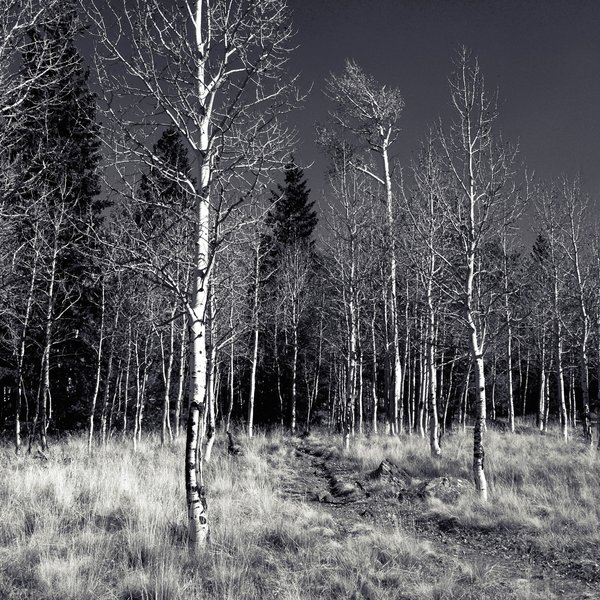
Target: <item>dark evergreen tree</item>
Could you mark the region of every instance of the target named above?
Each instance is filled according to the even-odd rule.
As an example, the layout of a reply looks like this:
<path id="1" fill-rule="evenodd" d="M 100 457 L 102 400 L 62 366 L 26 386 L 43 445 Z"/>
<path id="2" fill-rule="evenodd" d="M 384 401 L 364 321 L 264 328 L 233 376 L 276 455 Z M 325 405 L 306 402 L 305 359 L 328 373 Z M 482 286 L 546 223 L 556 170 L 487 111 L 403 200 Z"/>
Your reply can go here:
<path id="1" fill-rule="evenodd" d="M 89 73 L 75 45 L 75 39 L 83 30 L 74 1 L 66 0 L 49 11 L 28 33 L 28 40 L 23 49 L 20 77 L 30 82 L 11 127 L 9 144 L 14 169 L 20 174 L 8 202 L 19 219 L 14 233 L 19 239 L 21 251 L 17 258 L 17 270 L 25 290 L 32 280 L 32 269 L 35 269 L 35 298 L 25 364 L 31 371 L 29 397 L 39 397 L 38 390 L 48 386 L 37 381 L 46 366 L 51 375 L 52 394 L 47 390 L 48 398 L 61 399 L 52 406 L 54 417 L 68 426 L 77 425 L 83 414 L 76 406 L 87 401 L 97 334 L 99 282 L 101 274 L 93 234 L 99 226 L 106 203 L 99 198 L 100 187 L 97 170 L 100 160 L 100 147 L 95 98 L 88 86 Z"/>
<path id="2" fill-rule="evenodd" d="M 137 228 L 134 235 L 140 242 L 139 247 L 150 251 L 151 256 L 145 256 L 142 260 L 160 263 L 159 271 L 163 276 L 168 274 L 170 282 L 183 291 L 187 289 L 187 258 L 190 254 L 193 231 L 193 219 L 189 215 L 194 203 L 189 190 L 190 168 L 188 151 L 179 132 L 173 128 L 167 128 L 152 148 L 154 164 L 142 175 L 134 210 L 133 219 Z M 165 343 L 168 355 L 161 355 L 166 364 L 175 367 L 175 336 L 180 341 L 183 327 L 187 326 L 185 309 L 176 293 L 165 293 L 164 287 L 159 286 L 154 295 L 157 303 L 156 312 L 159 320 L 153 324 L 169 342 Z M 164 368 L 162 381 L 159 377 L 149 382 L 149 398 L 162 399 L 163 415 L 161 441 L 165 441 L 167 432 L 171 432 L 170 412 L 172 389 L 171 378 L 167 376 L 168 367 Z M 181 392 L 176 398 L 175 419 L 181 413 Z M 182 359 L 179 354 L 176 367 L 180 368 Z M 177 323 L 178 332 L 176 332 L 174 320 L 178 314 Z M 174 430 L 178 431 L 176 422 Z"/>
<path id="3" fill-rule="evenodd" d="M 308 361 L 298 359 L 298 347 L 308 350 L 315 337 L 311 328 L 316 327 L 313 311 L 305 305 L 313 300 L 310 292 L 313 277 L 317 270 L 317 257 L 312 238 L 318 219 L 303 170 L 291 158 L 284 168 L 284 182 L 271 192 L 272 205 L 266 219 L 267 231 L 263 241 L 265 247 L 263 263 L 261 267 L 263 284 L 261 291 L 263 311 L 263 322 L 259 354 L 260 360 L 257 376 L 256 417 L 259 421 L 290 423 L 292 405 L 298 396 L 298 423 L 303 421 L 305 379 L 302 370 Z M 290 278 L 295 277 L 290 271 L 292 264 L 303 273 L 303 277 L 307 277 L 301 301 L 304 305 L 301 316 L 297 313 L 299 298 L 289 298 Z M 293 311 L 296 324 L 292 325 L 290 316 Z"/>
<path id="4" fill-rule="evenodd" d="M 136 224 L 139 228 L 150 232 L 159 228 L 170 227 L 181 218 L 182 214 L 191 209 L 192 204 L 186 181 L 190 173 L 190 165 L 187 150 L 178 131 L 173 128 L 167 128 L 153 147 L 153 155 L 156 161 L 156 165 L 152 165 L 147 173 L 142 174 L 140 185 L 140 202 L 134 217 Z"/>
<path id="5" fill-rule="evenodd" d="M 277 191 L 271 191 L 273 205 L 267 217 L 267 225 L 270 230 L 270 240 L 274 245 L 275 254 L 283 247 L 293 245 L 298 242 L 310 242 L 314 230 L 318 221 L 317 214 L 314 208 L 314 202 L 309 200 L 310 190 L 307 186 L 303 170 L 295 164 L 293 156 L 284 168 L 285 177 L 283 185 L 278 185 Z"/>

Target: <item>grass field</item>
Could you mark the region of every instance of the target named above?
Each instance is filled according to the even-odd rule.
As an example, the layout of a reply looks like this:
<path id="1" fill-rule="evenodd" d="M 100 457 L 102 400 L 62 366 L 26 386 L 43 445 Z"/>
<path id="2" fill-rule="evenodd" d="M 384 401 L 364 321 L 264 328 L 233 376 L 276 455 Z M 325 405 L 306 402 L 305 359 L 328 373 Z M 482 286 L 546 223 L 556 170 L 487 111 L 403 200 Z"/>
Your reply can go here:
<path id="1" fill-rule="evenodd" d="M 484 506 L 470 492 L 449 505 L 434 499 L 421 504 L 418 510 L 431 521 L 453 519 L 458 529 L 441 540 L 420 535 L 418 528 L 399 522 L 391 526 L 353 516 L 351 505 L 340 512 L 316 502 L 291 497 L 284 490 L 298 467 L 294 457 L 298 441 L 281 435 L 240 437 L 246 451 L 243 457 L 227 457 L 224 441 L 220 439 L 207 470 L 211 543 L 203 554 L 192 557 L 187 553 L 181 443 L 162 449 L 154 439 L 145 440 L 134 454 L 131 447 L 114 442 L 88 456 L 83 438 L 53 445 L 48 462 L 27 456 L 17 457 L 8 446 L 0 451 L 0 598 L 47 600 L 295 599 L 411 599 L 596 598 L 594 589 L 600 542 L 600 458 L 575 441 L 565 445 L 556 435 L 487 433 L 486 465 L 492 500 Z M 443 459 L 431 460 L 426 442 L 418 438 L 357 438 L 348 453 L 341 452 L 341 440 L 331 437 L 329 460 L 360 471 L 371 470 L 387 457 L 418 480 L 445 474 L 469 479 L 470 436 L 459 433 L 445 439 Z M 486 535 L 497 546 L 518 536 L 530 545 L 530 551 L 558 565 L 564 585 L 537 576 L 535 563 L 516 555 L 503 559 L 485 556 Z M 470 539 L 477 540 L 479 550 L 468 551 Z"/>

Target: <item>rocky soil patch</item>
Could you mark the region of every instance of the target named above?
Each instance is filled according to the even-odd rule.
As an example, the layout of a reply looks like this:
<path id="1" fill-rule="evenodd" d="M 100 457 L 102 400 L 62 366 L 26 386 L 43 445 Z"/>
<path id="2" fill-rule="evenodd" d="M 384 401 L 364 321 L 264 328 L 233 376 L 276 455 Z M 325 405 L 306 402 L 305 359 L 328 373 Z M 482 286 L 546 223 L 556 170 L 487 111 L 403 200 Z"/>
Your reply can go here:
<path id="1" fill-rule="evenodd" d="M 524 532 L 493 531 L 464 527 L 456 516 L 435 514 L 429 509 L 431 500 L 452 507 L 463 495 L 473 493 L 472 482 L 455 477 L 413 478 L 405 468 L 385 459 L 372 471 L 361 472 L 345 458 L 338 448 L 309 436 L 300 440 L 292 454 L 294 460 L 288 465 L 287 474 L 282 490 L 288 496 L 304 501 L 317 503 L 334 517 L 339 535 L 353 535 L 359 525 L 380 527 L 385 530 L 396 526 L 431 542 L 446 555 L 506 572 L 509 581 L 527 578 L 530 583 L 538 580 L 540 587 L 551 585 L 558 597 L 573 599 L 600 599 L 600 568 L 595 560 L 569 562 L 563 557 L 545 556 L 533 550 L 530 538 Z"/>

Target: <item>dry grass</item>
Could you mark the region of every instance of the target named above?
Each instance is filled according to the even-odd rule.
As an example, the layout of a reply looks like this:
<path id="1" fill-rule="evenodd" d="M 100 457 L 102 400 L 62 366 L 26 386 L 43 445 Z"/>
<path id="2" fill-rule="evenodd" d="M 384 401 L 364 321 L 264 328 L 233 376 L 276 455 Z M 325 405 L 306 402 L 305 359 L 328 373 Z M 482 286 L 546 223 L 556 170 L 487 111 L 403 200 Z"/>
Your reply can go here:
<path id="1" fill-rule="evenodd" d="M 575 441 L 563 442 L 557 430 L 542 436 L 532 428 L 522 433 L 514 435 L 489 431 L 485 435 L 486 460 L 485 464 L 490 492 L 490 502 L 482 505 L 474 494 L 465 496 L 455 505 L 442 505 L 432 501 L 429 512 L 446 518 L 452 517 L 465 527 L 491 531 L 523 532 L 530 536 L 532 544 L 542 552 L 583 552 L 584 547 L 600 549 L 600 460 L 597 450 Z M 384 457 L 391 460 L 417 479 L 451 475 L 471 480 L 470 457 L 472 441 L 471 433 L 461 431 L 444 439 L 443 456 L 439 459 L 432 459 L 427 450 L 427 442 L 415 436 L 402 438 L 367 438 L 360 440 L 350 449 L 348 456 L 360 469 L 374 469 Z"/>
<path id="2" fill-rule="evenodd" d="M 1 599 L 78 600 L 276 599 L 284 600 L 362 598 L 418 599 L 553 598 L 550 592 L 536 596 L 526 580 L 506 588 L 503 575 L 485 562 L 459 561 L 416 538 L 414 531 L 397 528 L 385 531 L 375 525 L 359 524 L 342 532 L 333 517 L 319 505 L 289 500 L 281 494 L 277 472 L 293 460 L 293 445 L 286 438 L 260 436 L 244 441 L 246 456 L 228 458 L 223 440 L 215 447 L 214 460 L 207 470 L 212 532 L 210 549 L 196 558 L 187 554 L 181 445 L 161 449 L 153 439 L 142 444 L 137 453 L 116 442 L 87 456 L 84 440 L 74 439 L 53 448 L 47 464 L 28 457 L 15 457 L 10 448 L 0 449 L 0 595 Z M 599 507 L 594 501 L 600 494 L 598 459 L 577 446 L 564 446 L 552 438 L 488 434 L 488 467 L 493 491 L 490 505 L 482 508 L 474 498 L 464 498 L 457 508 L 431 504 L 429 511 L 452 512 L 468 526 L 517 528 L 536 532 L 538 543 L 547 548 L 598 542 Z M 444 459 L 432 462 L 424 440 L 386 438 L 357 440 L 347 457 L 362 468 L 373 468 L 386 456 L 418 477 L 446 474 L 468 477 L 469 439 L 459 435 L 447 440 Z"/>

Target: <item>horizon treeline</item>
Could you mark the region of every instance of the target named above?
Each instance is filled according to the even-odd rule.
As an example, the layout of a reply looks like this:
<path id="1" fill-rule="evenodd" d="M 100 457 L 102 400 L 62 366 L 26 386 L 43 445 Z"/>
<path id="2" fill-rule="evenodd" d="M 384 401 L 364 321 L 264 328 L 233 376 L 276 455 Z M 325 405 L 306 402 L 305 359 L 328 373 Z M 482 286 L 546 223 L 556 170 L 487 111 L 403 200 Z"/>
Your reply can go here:
<path id="1" fill-rule="evenodd" d="M 353 62 L 323 84 L 331 109 L 330 121 L 314 132 L 328 161 L 326 188 L 319 203 L 293 153 L 293 134 L 282 119 L 293 100 L 263 118 L 246 102 L 239 127 L 234 83 L 216 112 L 220 125 L 209 151 L 193 145 L 196 124 L 176 101 L 167 98 L 157 114 L 143 90 L 125 87 L 126 73 L 112 73 L 100 59 L 85 61 L 76 44 L 98 26 L 93 13 L 79 14 L 75 3 L 55 0 L 32 20 L 19 21 L 18 3 L 5 0 L 5 45 L 0 50 L 1 261 L 0 416 L 5 439 L 46 450 L 49 436 L 85 431 L 91 446 L 115 438 L 138 444 L 146 432 L 160 432 L 163 444 L 183 434 L 190 400 L 190 349 L 198 336 L 204 337 L 206 364 L 193 367 L 205 380 L 201 388 L 208 457 L 216 429 L 252 432 L 254 427 L 280 426 L 299 433 L 317 424 L 344 435 L 346 444 L 355 433 L 379 432 L 429 436 L 432 454 L 439 455 L 444 432 L 457 426 L 475 426 L 474 472 L 478 488 L 485 493 L 481 433 L 487 422 L 514 432 L 516 416 L 534 416 L 541 433 L 555 420 L 566 439 L 575 429 L 592 443 L 592 410 L 597 407 L 600 370 L 600 239 L 593 205 L 577 178 L 559 177 L 547 183 L 528 179 L 515 149 L 496 132 L 496 98 L 486 90 L 478 62 L 465 50 L 458 52 L 448 94 L 456 118 L 427 132 L 412 164 L 397 164 L 394 148 L 401 144 L 402 96 L 398 90 L 378 83 Z M 195 330 L 189 302 L 202 290 L 201 327 Z M 186 100 L 186 71 L 173 83 Z M 166 83 L 174 76 L 166 62 L 160 73 Z M 198 211 L 198 196 L 211 208 L 206 214 Z M 200 230 L 208 255 L 197 249 Z M 267 87 L 253 101 L 269 98 Z"/>

